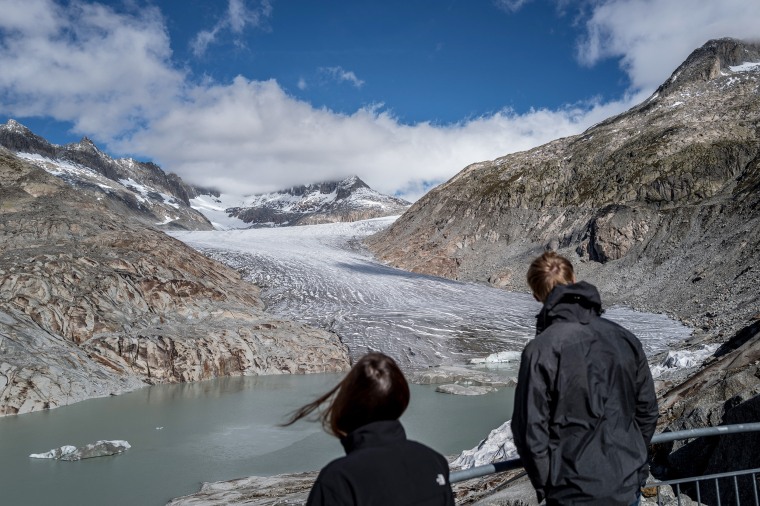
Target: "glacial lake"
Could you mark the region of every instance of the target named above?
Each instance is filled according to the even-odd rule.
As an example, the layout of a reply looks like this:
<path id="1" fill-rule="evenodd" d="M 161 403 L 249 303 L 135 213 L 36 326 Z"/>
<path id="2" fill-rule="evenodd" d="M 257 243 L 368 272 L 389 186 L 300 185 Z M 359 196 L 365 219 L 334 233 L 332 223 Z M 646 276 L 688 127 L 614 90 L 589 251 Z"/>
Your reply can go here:
<path id="1" fill-rule="evenodd" d="M 56 505 L 67 506 L 138 506 L 162 505 L 172 498 L 197 492 L 203 481 L 227 480 L 251 475 L 266 476 L 284 473 L 317 470 L 329 461 L 344 454 L 338 440 L 324 433 L 318 422 L 301 422 L 286 428 L 278 426 L 288 413 L 334 386 L 341 376 L 335 373 L 301 376 L 287 375 L 227 378 L 190 384 L 153 386 L 120 396 L 90 400 L 53 410 L 0 418 L 0 504 L 18 506 Z M 411 405 L 401 420 L 410 438 L 420 441 L 447 455 L 456 455 L 475 446 L 492 430 L 511 416 L 514 389 L 508 388 L 482 396 L 456 396 L 434 392 L 434 386 L 411 385 Z M 132 447 L 119 455 L 70 462 L 29 458 L 30 453 L 42 453 L 66 444 L 81 446 L 102 439 L 127 440 Z"/>
<path id="2" fill-rule="evenodd" d="M 162 505 L 172 498 L 197 492 L 202 482 L 315 470 L 343 453 L 338 441 L 323 433 L 318 423 L 301 422 L 286 429 L 278 426 L 290 412 L 333 387 L 340 375 L 270 376 L 221 379 L 193 384 L 154 386 L 117 397 L 94 399 L 50 411 L 0 418 L 0 505 Z M 261 287 L 261 296 L 271 313 L 337 332 L 354 358 L 375 349 L 392 355 L 406 371 L 440 365 L 468 366 L 471 360 L 504 351 L 518 352 L 534 334 L 535 315 L 541 307 L 528 294 L 508 292 L 473 283 L 462 283 L 400 271 L 378 263 L 361 247 L 361 239 L 391 224 L 393 217 L 361 222 L 285 228 L 171 233 L 177 238 L 236 269 Z M 410 438 L 426 443 L 447 456 L 472 448 L 512 415 L 513 389 L 509 388 L 481 396 L 467 397 L 436 393 L 434 386 L 412 385 L 412 404 L 402 419 Z M 663 315 L 636 312 L 626 308 L 608 308 L 605 316 L 629 328 L 639 337 L 649 355 L 691 335 L 689 329 Z M 126 440 L 133 446 L 123 454 L 74 462 L 31 459 L 27 455 L 69 445 L 80 446 L 103 439 Z"/>

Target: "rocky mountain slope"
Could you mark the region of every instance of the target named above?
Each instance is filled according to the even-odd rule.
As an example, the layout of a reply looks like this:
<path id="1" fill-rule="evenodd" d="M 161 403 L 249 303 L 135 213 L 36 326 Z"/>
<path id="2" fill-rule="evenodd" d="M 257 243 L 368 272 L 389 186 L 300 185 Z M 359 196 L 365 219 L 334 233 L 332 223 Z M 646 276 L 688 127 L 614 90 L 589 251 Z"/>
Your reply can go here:
<path id="1" fill-rule="evenodd" d="M 512 154 L 493 161 L 473 164 L 422 198 L 389 229 L 371 238 L 368 244 L 381 259 L 405 269 L 459 279 L 481 281 L 516 290 L 527 290 L 524 277 L 529 261 L 546 248 L 556 249 L 573 259 L 583 277 L 597 283 L 609 302 L 623 302 L 651 310 L 672 312 L 705 331 L 721 326 L 735 330 L 757 313 L 760 243 L 760 46 L 729 39 L 711 41 L 693 53 L 647 101 L 576 136 L 560 139 L 526 152 Z M 730 299 L 732 311 L 723 310 Z"/>
<path id="2" fill-rule="evenodd" d="M 302 225 L 354 221 L 401 214 L 412 204 L 401 199 L 381 194 L 373 190 L 358 177 L 354 176 L 341 181 L 299 186 L 277 192 L 256 195 L 249 197 L 239 206 L 227 209 L 229 215 L 235 217 L 252 226 L 273 226 Z"/>
<path id="3" fill-rule="evenodd" d="M 546 249 L 555 249 L 572 260 L 580 277 L 598 285 L 606 304 L 620 303 L 649 311 L 670 313 L 695 329 L 693 337 L 682 347 L 695 349 L 708 344 L 721 346 L 705 363 L 689 370 L 690 376 L 658 382 L 662 425 L 673 429 L 757 420 L 760 389 L 760 106 L 760 44 L 729 39 L 711 40 L 695 51 L 647 101 L 578 135 L 490 161 L 473 164 L 421 199 L 390 228 L 370 238 L 367 243 L 379 258 L 397 267 L 428 274 L 489 283 L 512 290 L 526 291 L 525 275 L 529 262 Z M 749 439 L 733 444 L 702 443 L 685 458 L 669 453 L 660 467 L 668 473 L 682 472 L 686 461 L 692 471 L 703 472 L 726 468 L 726 461 L 743 468 L 760 466 L 757 455 L 741 454 Z"/>
<path id="4" fill-rule="evenodd" d="M 75 188 L 86 189 L 96 198 L 111 206 L 119 209 L 132 219 L 160 229 L 189 230 L 207 230 L 212 228 L 210 222 L 200 213 L 190 206 L 190 199 L 197 196 L 199 192 L 208 193 L 212 191 L 196 188 L 186 183 L 177 174 L 167 174 L 159 167 L 152 163 L 140 162 L 130 158 L 115 159 L 98 149 L 92 141 L 85 137 L 80 142 L 61 146 L 52 144 L 16 121 L 10 120 L 0 127 L 0 145 L 30 162 L 65 181 Z"/>
<path id="5" fill-rule="evenodd" d="M 115 159 L 103 152 L 86 136 L 79 142 L 61 146 L 50 143 L 13 119 L 0 126 L 0 145 L 33 164 L 60 178 L 76 188 L 91 190 L 107 204 L 112 202 L 132 219 L 149 226 L 167 230 L 200 230 L 297 225 L 353 221 L 402 214 L 411 204 L 403 200 L 378 193 L 356 176 L 339 181 L 299 186 L 282 191 L 245 197 L 222 195 L 215 190 L 196 187 L 185 182 L 177 174 L 166 173 L 156 164 L 125 158 Z"/>
<path id="6" fill-rule="evenodd" d="M 73 186 L 0 147 L 0 415 L 21 413 L 68 404 L 88 398 L 118 393 L 148 384 L 202 380 L 222 375 L 323 372 L 344 370 L 348 365 L 347 351 L 334 334 L 275 318 L 264 312 L 255 285 L 242 281 L 237 273 L 158 231 L 131 220 L 131 202 L 103 198 L 100 188 Z"/>

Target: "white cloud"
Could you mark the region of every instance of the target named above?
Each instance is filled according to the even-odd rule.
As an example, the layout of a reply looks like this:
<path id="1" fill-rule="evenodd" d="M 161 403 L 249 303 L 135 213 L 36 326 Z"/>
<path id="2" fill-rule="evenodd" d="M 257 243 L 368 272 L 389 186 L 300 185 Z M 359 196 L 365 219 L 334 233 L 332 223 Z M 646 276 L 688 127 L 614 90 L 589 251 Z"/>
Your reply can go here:
<path id="1" fill-rule="evenodd" d="M 334 80 L 340 82 L 348 82 L 356 88 L 360 88 L 364 85 L 364 81 L 358 78 L 353 71 L 348 71 L 339 66 L 334 67 L 321 67 L 319 71 Z"/>
<path id="2" fill-rule="evenodd" d="M 184 80 L 183 74 L 172 68 L 170 45 L 163 18 L 157 9 L 146 8 L 135 14 L 120 14 L 103 5 L 72 2 L 66 9 L 48 0 L 18 2 L 2 0 L 0 4 L 0 66 L 0 107 L 4 113 L 20 117 L 31 116 L 46 116 L 73 122 L 77 131 L 97 134 L 101 139 L 123 135 L 135 127 L 150 121 L 164 110 L 164 104 L 175 102 Z"/>
<path id="3" fill-rule="evenodd" d="M 378 108 L 362 109 L 348 116 L 313 107 L 286 94 L 275 81 L 258 82 L 239 77 L 230 84 L 200 87 L 192 91 L 184 107 L 176 108 L 152 124 L 152 128 L 133 137 L 123 148 L 151 153 L 162 166 L 172 168 L 189 180 L 205 186 L 216 186 L 233 193 L 252 193 L 357 174 L 374 188 L 387 193 L 401 192 L 406 198 L 415 199 L 432 184 L 444 181 L 472 162 L 495 158 L 509 152 L 524 150 L 556 138 L 576 133 L 637 101 L 632 98 L 625 103 L 586 106 L 558 111 L 538 110 L 521 115 L 506 111 L 448 126 L 426 124 L 402 125 L 389 113 Z"/>
<path id="4" fill-rule="evenodd" d="M 578 47 L 578 58 L 583 64 L 592 65 L 605 58 L 621 58 L 621 65 L 628 74 L 634 89 L 653 90 L 667 78 L 693 50 L 713 38 L 732 37 L 742 39 L 757 39 L 760 35 L 760 2 L 744 0 L 611 0 L 597 1 L 586 23 L 586 35 Z"/>
<path id="5" fill-rule="evenodd" d="M 581 104 L 554 110 L 536 109 L 520 115 L 508 109 L 448 125 L 402 123 L 381 105 L 343 114 L 315 107 L 286 93 L 276 81 L 253 81 L 241 76 L 230 82 L 219 83 L 209 79 L 194 83 L 174 67 L 165 21 L 156 8 L 126 14 L 98 4 L 70 2 L 64 7 L 49 0 L 0 1 L 0 114 L 16 117 L 42 116 L 73 122 L 75 131 L 93 138 L 109 151 L 144 155 L 191 182 L 239 194 L 265 191 L 356 174 L 380 191 L 414 199 L 434 184 L 447 180 L 470 163 L 491 159 L 576 133 L 641 101 L 650 90 L 665 80 L 688 53 L 710 37 L 729 35 L 739 37 L 754 36 L 760 2 L 722 1 L 717 9 L 708 1 L 597 0 L 587 20 L 588 31 L 578 55 L 589 65 L 608 57 L 621 57 L 633 84 L 632 93 L 615 102 Z M 222 28 L 234 32 L 270 15 L 269 3 L 260 3 L 259 17 Z M 332 75 L 358 86 L 361 81 L 355 74 L 335 66 Z M 232 1 L 226 18 L 245 5 Z"/>
<path id="6" fill-rule="evenodd" d="M 272 15 L 272 8 L 270 0 L 261 0 L 257 7 L 253 8 L 249 8 L 245 0 L 228 0 L 228 7 L 223 18 L 222 16 L 210 30 L 201 30 L 191 42 L 191 48 L 194 54 L 199 57 L 205 54 L 208 46 L 216 42 L 219 34 L 227 30 L 231 31 L 234 35 L 241 35 L 248 26 L 256 28 L 262 28 L 267 19 Z"/>
<path id="7" fill-rule="evenodd" d="M 302 91 L 307 89 L 308 87 L 306 80 L 302 77 L 298 79 L 297 86 Z"/>

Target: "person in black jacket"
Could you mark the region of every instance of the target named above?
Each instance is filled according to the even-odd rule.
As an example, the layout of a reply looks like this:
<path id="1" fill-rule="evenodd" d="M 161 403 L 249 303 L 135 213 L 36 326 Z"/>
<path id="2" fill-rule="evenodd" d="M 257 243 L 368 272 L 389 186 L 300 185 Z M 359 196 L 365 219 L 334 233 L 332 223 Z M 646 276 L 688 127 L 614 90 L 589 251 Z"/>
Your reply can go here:
<path id="1" fill-rule="evenodd" d="M 328 408 L 320 414 L 325 431 L 339 437 L 347 455 L 331 462 L 321 470 L 308 498 L 307 506 L 328 505 L 332 506 L 353 505 L 402 506 L 406 505 L 435 506 L 454 506 L 454 501 L 449 479 L 448 461 L 440 454 L 420 443 L 408 440 L 399 419 L 409 403 L 410 394 L 407 381 L 393 359 L 381 353 L 370 353 L 359 359 L 344 379 L 334 388 L 319 398 L 296 411 L 286 425 L 306 417 L 328 401 Z"/>
<path id="2" fill-rule="evenodd" d="M 522 354 L 511 425 L 516 447 L 540 502 L 545 496 L 547 505 L 581 504 L 585 505 L 626 506 L 639 503 L 641 485 L 648 475 L 647 448 L 655 431 L 658 409 L 651 372 L 640 341 L 630 331 L 602 317 L 601 300 L 597 289 L 589 283 L 576 281 L 570 261 L 553 252 L 547 252 L 532 262 L 528 272 L 528 283 L 535 298 L 544 305 L 537 317 L 537 337 L 527 344 Z"/>

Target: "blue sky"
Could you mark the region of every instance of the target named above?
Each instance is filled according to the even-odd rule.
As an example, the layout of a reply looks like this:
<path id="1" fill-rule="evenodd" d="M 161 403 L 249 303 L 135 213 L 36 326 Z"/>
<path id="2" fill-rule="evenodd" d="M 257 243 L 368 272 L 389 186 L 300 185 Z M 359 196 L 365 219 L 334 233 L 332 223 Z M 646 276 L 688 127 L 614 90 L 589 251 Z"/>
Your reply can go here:
<path id="1" fill-rule="evenodd" d="M 13 117 L 53 142 L 63 144 L 88 136 L 110 154 L 151 160 L 191 182 L 239 194 L 265 191 L 357 174 L 378 190 L 415 200 L 429 188 L 448 179 L 469 164 L 529 148 L 582 130 L 645 99 L 695 49 L 712 37 L 760 38 L 760 2 L 753 0 L 419 0 L 396 1 L 278 0 L 90 1 L 0 0 L 0 122 Z"/>

